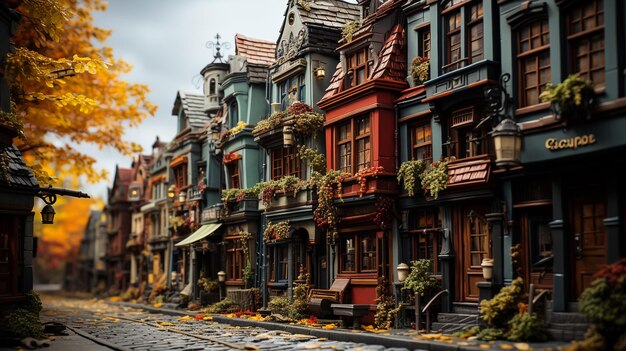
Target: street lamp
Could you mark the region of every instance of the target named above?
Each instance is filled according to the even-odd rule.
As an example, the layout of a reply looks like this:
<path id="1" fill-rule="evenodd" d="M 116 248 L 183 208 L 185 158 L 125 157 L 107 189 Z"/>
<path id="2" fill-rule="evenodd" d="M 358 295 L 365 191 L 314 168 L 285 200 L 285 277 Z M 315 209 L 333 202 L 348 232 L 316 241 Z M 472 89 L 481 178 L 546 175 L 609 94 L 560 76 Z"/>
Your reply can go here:
<path id="1" fill-rule="evenodd" d="M 48 204 L 46 204 L 43 208 L 41 212 L 42 220 L 42 224 L 53 224 L 55 213 L 55 211 L 52 205 Z"/>
<path id="2" fill-rule="evenodd" d="M 408 276 L 408 275 L 410 268 L 406 263 L 400 263 L 397 267 L 397 277 L 399 282 L 404 282 Z"/>
<path id="3" fill-rule="evenodd" d="M 511 78 L 510 74 L 506 73 L 501 75 L 499 85 L 488 89 L 484 92 L 487 104 L 486 111 L 487 117 L 481 121 L 477 127 L 488 120 L 492 119 L 493 123 L 500 121 L 491 132 L 494 142 L 496 157 L 495 164 L 499 167 L 509 167 L 521 165 L 521 148 L 522 136 L 520 126 L 508 115 L 509 106 L 511 99 L 506 89 L 506 84 Z"/>
<path id="4" fill-rule="evenodd" d="M 496 157 L 495 164 L 499 167 L 508 166 L 508 167 L 521 165 L 521 131 L 518 125 L 510 118 L 504 118 L 493 130 L 492 135 L 494 142 Z"/>
<path id="5" fill-rule="evenodd" d="M 176 189 L 174 185 L 172 185 L 168 188 L 168 191 L 167 195 L 170 200 L 173 200 L 175 196 L 175 191 Z"/>
<path id="6" fill-rule="evenodd" d="M 186 201 L 186 195 L 187 195 L 185 190 L 181 190 L 179 193 L 178 200 L 182 203 Z"/>

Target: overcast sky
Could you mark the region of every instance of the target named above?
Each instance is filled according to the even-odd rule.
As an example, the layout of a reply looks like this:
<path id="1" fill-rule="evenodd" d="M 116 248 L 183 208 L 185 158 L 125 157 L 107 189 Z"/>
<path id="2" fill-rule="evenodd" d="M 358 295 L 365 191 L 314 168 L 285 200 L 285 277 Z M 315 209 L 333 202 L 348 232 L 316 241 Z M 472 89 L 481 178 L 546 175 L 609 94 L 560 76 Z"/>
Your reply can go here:
<path id="1" fill-rule="evenodd" d="M 126 139 L 134 141 L 143 146 L 144 153 L 148 153 L 157 134 L 163 141 L 170 141 L 176 133 L 176 123 L 171 111 L 177 91 L 201 92 L 193 83 L 202 68 L 213 60 L 213 51 L 205 46 L 208 41 L 213 41 L 217 32 L 222 36 L 221 41 L 231 43 L 231 49 L 221 49 L 226 55 L 234 53 L 234 36 L 237 32 L 247 36 L 274 41 L 277 39 L 288 0 L 109 0 L 107 12 L 94 14 L 96 26 L 114 31 L 104 45 L 112 47 L 116 56 L 125 60 L 133 66 L 132 72 L 126 76 L 126 81 L 146 84 L 150 89 L 149 100 L 159 106 L 156 115 L 146 120 L 141 127 L 127 131 Z M 111 150 L 83 147 L 81 148 L 98 159 L 98 167 L 109 171 L 111 180 L 93 185 L 85 185 L 85 189 L 93 196 L 106 197 L 106 187 L 112 183 L 116 163 L 123 167 L 130 167 L 131 159 L 120 155 Z"/>

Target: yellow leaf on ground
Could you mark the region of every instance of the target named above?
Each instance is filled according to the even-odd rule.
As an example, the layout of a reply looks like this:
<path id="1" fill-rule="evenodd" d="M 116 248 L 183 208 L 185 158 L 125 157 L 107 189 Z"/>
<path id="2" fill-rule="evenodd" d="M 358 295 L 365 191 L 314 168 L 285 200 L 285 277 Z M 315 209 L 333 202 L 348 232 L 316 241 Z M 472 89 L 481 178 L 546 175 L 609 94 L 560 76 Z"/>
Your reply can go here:
<path id="1" fill-rule="evenodd" d="M 156 323 L 159 324 L 161 326 L 175 326 L 175 324 L 168 322 L 164 321 L 166 322 L 160 322 Z"/>
<path id="2" fill-rule="evenodd" d="M 193 319 L 194 319 L 194 318 L 188 315 L 186 315 L 181 317 L 180 317 L 176 320 L 181 321 L 189 321 Z"/>
<path id="3" fill-rule="evenodd" d="M 513 348 L 514 347 L 509 344 L 503 344 L 499 345 L 501 349 L 506 350 L 512 350 Z"/>
<path id="4" fill-rule="evenodd" d="M 332 324 L 327 324 L 322 327 L 324 329 L 333 329 L 337 328 L 337 325 L 335 324 L 330 323 Z"/>
<path id="5" fill-rule="evenodd" d="M 515 343 L 514 346 L 519 350 L 526 351 L 530 349 L 530 346 L 526 343 Z"/>
<path id="6" fill-rule="evenodd" d="M 213 319 L 213 317 L 211 316 L 206 316 L 202 318 L 204 321 L 212 321 Z"/>
<path id="7" fill-rule="evenodd" d="M 478 346 L 482 349 L 490 349 L 490 345 L 486 344 L 481 344 Z"/>
<path id="8" fill-rule="evenodd" d="M 160 308 L 165 304 L 161 303 L 156 303 L 152 305 L 154 306 L 152 307 L 159 308 Z"/>

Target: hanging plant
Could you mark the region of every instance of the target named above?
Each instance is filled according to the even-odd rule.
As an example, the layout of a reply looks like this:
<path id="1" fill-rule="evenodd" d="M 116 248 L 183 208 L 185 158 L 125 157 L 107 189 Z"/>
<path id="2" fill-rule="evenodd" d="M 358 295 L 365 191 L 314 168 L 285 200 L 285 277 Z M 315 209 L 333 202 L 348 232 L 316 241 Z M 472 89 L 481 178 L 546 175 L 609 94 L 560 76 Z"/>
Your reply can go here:
<path id="1" fill-rule="evenodd" d="M 274 224 L 269 220 L 263 234 L 265 242 L 267 242 L 284 239 L 288 238 L 289 234 L 290 226 L 289 221 L 281 221 Z"/>
<path id="2" fill-rule="evenodd" d="M 341 33 L 342 37 L 341 42 L 346 43 L 348 43 L 352 41 L 354 33 L 356 33 L 360 27 L 361 25 L 360 21 L 359 20 L 355 20 L 353 21 L 347 21 L 342 29 Z"/>
<path id="3" fill-rule="evenodd" d="M 337 211 L 334 202 L 336 194 L 341 200 L 342 184 L 343 181 L 351 175 L 334 169 L 329 172 L 325 173 L 313 172 L 309 185 L 317 189 L 318 205 L 314 212 L 314 219 L 316 226 L 323 229 L 327 229 L 330 238 L 335 238 L 337 235 L 337 228 L 338 224 Z"/>
<path id="4" fill-rule="evenodd" d="M 239 121 L 235 127 L 225 132 L 224 137 L 225 138 L 234 136 L 242 131 L 246 128 L 250 127 L 250 125 L 243 121 Z"/>
<path id="5" fill-rule="evenodd" d="M 325 119 L 324 115 L 314 112 L 311 106 L 305 103 L 297 101 L 295 102 L 288 108 L 287 113 L 288 117 L 293 118 L 295 131 L 303 135 L 315 137 L 318 131 L 323 125 Z"/>
<path id="6" fill-rule="evenodd" d="M 595 96 L 594 87 L 592 82 L 579 76 L 578 74 L 568 76 L 563 82 L 556 85 L 546 84 L 546 90 L 539 95 L 542 102 L 550 102 L 552 110 L 557 119 L 568 117 L 580 118 L 584 116 L 590 118 L 589 110 L 595 103 Z"/>
<path id="7" fill-rule="evenodd" d="M 288 175 L 276 180 L 272 180 L 264 182 L 257 183 L 256 187 L 258 188 L 262 203 L 267 207 L 269 207 L 277 191 L 281 191 L 285 194 L 291 193 L 294 198 L 296 197 L 298 192 L 302 187 L 306 186 L 307 182 L 302 180 L 298 177 L 292 175 Z"/>
<path id="8" fill-rule="evenodd" d="M 359 184 L 359 196 L 362 197 L 366 193 L 367 189 L 367 178 L 370 177 L 376 178 L 376 177 L 384 172 L 384 169 L 381 165 L 376 167 L 370 167 L 359 170 L 355 175 Z"/>
<path id="9" fill-rule="evenodd" d="M 422 184 L 417 182 L 421 175 L 426 169 L 428 165 L 428 162 L 424 160 L 413 160 L 403 162 L 400 167 L 397 174 L 397 179 L 399 183 L 402 183 L 404 188 L 407 192 L 409 196 L 414 196 L 417 189 L 417 186 Z"/>
<path id="10" fill-rule="evenodd" d="M 444 161 L 435 162 L 433 163 L 423 171 L 420 177 L 421 179 L 421 184 L 422 188 L 434 198 L 437 200 L 439 192 L 447 188 L 448 183 L 448 179 L 447 166 L 448 162 L 444 160 Z"/>
<path id="11" fill-rule="evenodd" d="M 258 135 L 274 129 L 278 127 L 287 116 L 287 112 L 279 111 L 280 112 L 275 112 L 265 119 L 260 120 L 256 125 L 252 131 L 253 135 L 257 136 Z"/>
<path id="12" fill-rule="evenodd" d="M 386 230 L 389 226 L 392 220 L 394 202 L 393 198 L 389 197 L 379 197 L 376 201 L 376 213 L 373 220 L 376 225 L 382 230 Z"/>
<path id="13" fill-rule="evenodd" d="M 430 59 L 427 57 L 420 57 L 418 56 L 413 59 L 411 66 L 411 75 L 415 85 L 420 85 L 424 82 L 428 80 L 429 78 Z"/>
<path id="14" fill-rule="evenodd" d="M 312 171 L 316 172 L 321 173 L 325 172 L 326 168 L 326 160 L 323 154 L 322 154 L 316 149 L 309 148 L 305 145 L 299 145 L 297 155 L 302 159 L 306 159 L 311 167 Z"/>

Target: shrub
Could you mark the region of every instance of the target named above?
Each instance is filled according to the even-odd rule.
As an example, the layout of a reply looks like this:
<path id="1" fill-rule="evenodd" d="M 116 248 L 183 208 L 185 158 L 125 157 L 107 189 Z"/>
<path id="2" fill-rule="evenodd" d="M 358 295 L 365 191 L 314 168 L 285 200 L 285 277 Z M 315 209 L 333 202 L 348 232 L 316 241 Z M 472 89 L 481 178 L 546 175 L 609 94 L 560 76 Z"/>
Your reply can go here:
<path id="1" fill-rule="evenodd" d="M 238 306 L 236 303 L 228 298 L 226 298 L 222 300 L 207 307 L 206 310 L 207 313 L 221 313 L 226 312 L 234 307 Z"/>
<path id="2" fill-rule="evenodd" d="M 297 310 L 289 299 L 285 297 L 275 297 L 269 302 L 268 307 L 272 314 L 277 314 L 293 319 L 299 319 L 299 315 Z"/>
<path id="3" fill-rule="evenodd" d="M 545 341 L 548 337 L 545 331 L 545 325 L 541 319 L 534 313 L 530 314 L 528 313 L 522 313 L 514 316 L 508 323 L 510 329 L 506 334 L 506 338 L 511 341 Z"/>
<path id="4" fill-rule="evenodd" d="M 518 305 L 523 299 L 523 279 L 518 277 L 513 281 L 511 285 L 503 288 L 501 290 L 493 299 L 480 301 L 480 318 L 486 322 L 489 327 L 503 329 L 507 327 L 507 322 L 513 318 L 518 312 Z"/>
<path id="5" fill-rule="evenodd" d="M 426 259 L 422 259 L 411 262 L 412 266 L 409 274 L 405 280 L 402 290 L 412 290 L 416 295 L 423 296 L 428 290 L 436 288 L 438 285 L 437 279 L 432 275 L 433 271 L 432 270 L 431 261 Z"/>
<path id="6" fill-rule="evenodd" d="M 503 329 L 499 328 L 486 328 L 482 330 L 476 335 L 477 339 L 488 341 L 503 339 L 505 335 L 505 331 Z"/>
<path id="7" fill-rule="evenodd" d="M 21 339 L 28 337 L 32 337 L 38 339 L 40 339 L 44 337 L 38 312 L 36 313 L 30 309 L 19 308 L 14 311 L 6 315 L 0 319 L 0 335 L 3 335 L 11 337 L 15 337 Z"/>

